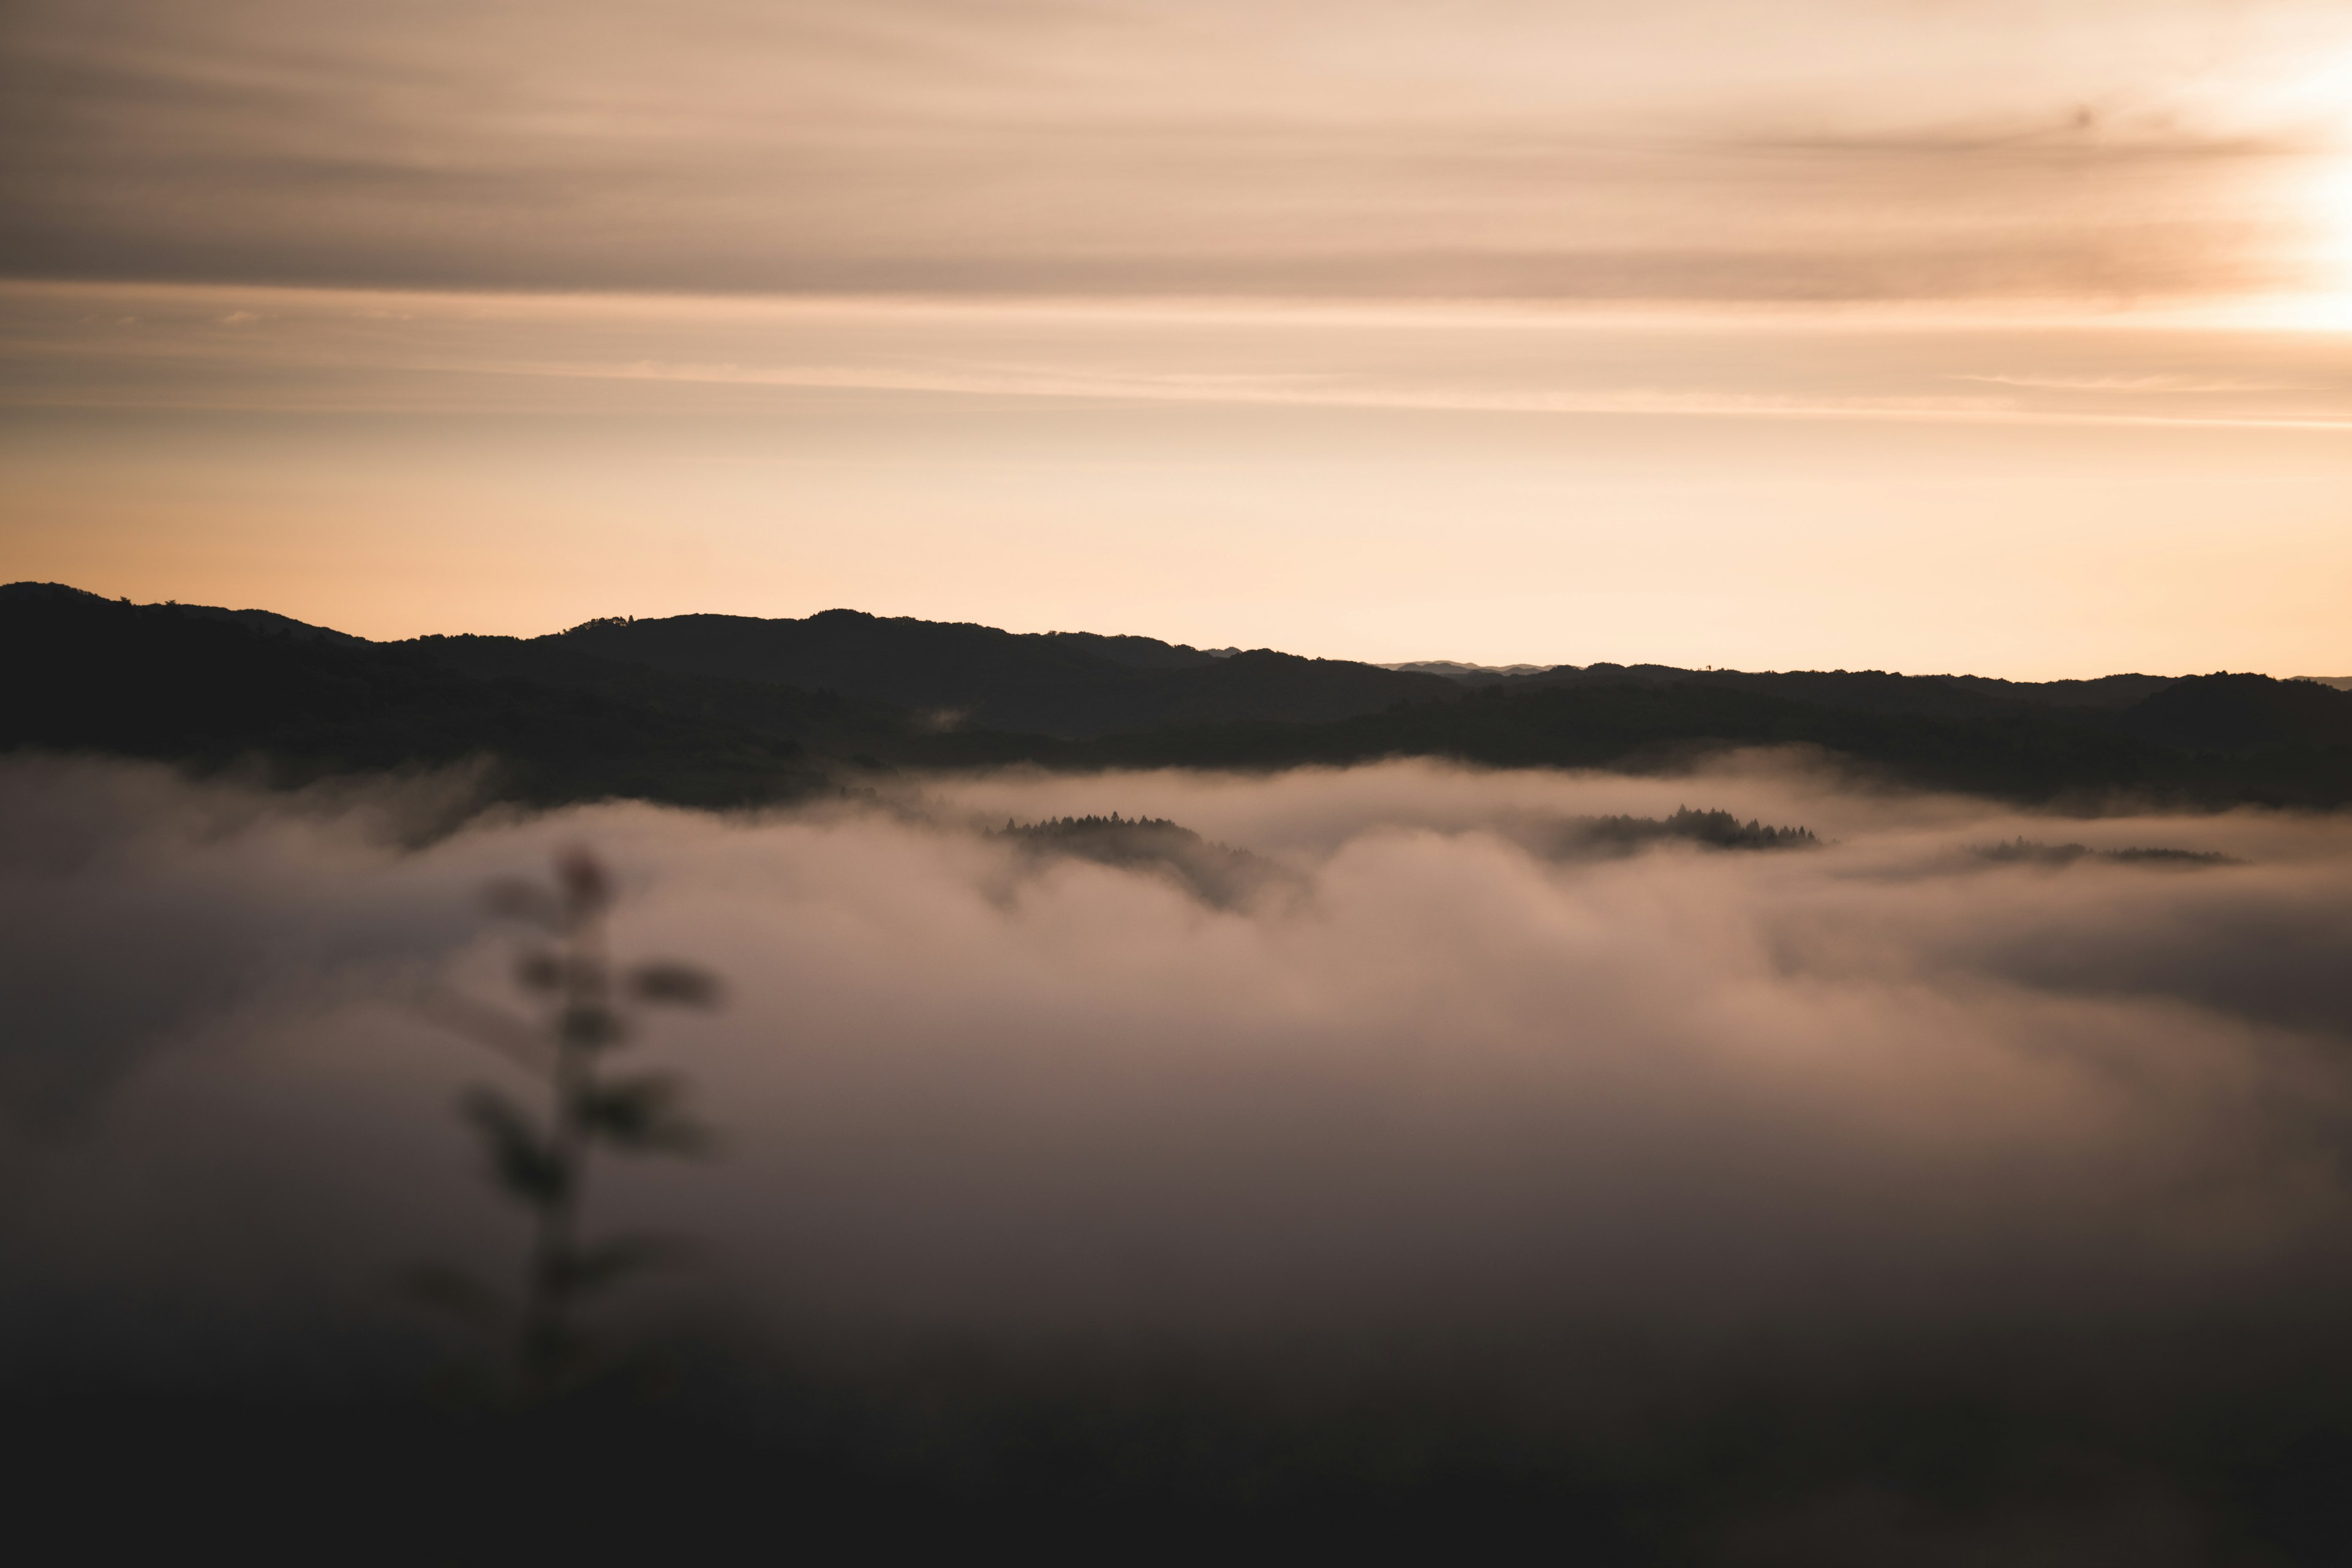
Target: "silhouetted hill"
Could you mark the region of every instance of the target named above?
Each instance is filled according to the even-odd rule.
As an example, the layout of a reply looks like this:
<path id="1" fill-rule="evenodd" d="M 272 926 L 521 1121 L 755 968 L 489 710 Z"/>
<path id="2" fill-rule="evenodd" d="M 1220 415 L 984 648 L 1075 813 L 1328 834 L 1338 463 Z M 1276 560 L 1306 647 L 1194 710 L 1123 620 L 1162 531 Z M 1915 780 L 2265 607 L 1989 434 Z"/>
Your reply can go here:
<path id="1" fill-rule="evenodd" d="M 1604 661 L 1583 667 L 1562 665 L 1532 673 L 1498 678 L 1499 683 L 1514 689 L 1570 686 L 1608 685 L 1669 685 L 1681 683 L 1702 672 L 1681 668 L 1652 664 L 1628 666 Z"/>
<path id="2" fill-rule="evenodd" d="M 2173 684 L 2176 678 L 2131 673 L 2084 679 L 2062 679 L 2042 682 L 2021 682 L 1969 675 L 1946 675 L 1932 678 L 1984 694 L 2053 707 L 2070 707 L 2121 710 Z"/>
<path id="3" fill-rule="evenodd" d="M 367 640 L 336 630 L 259 609 L 230 609 L 214 606 L 173 605 L 192 616 L 230 622 L 257 631 L 285 636 L 299 641 L 317 641 L 354 645 Z"/>
<path id="4" fill-rule="evenodd" d="M 1041 634 L 1045 640 L 1053 647 L 1104 658 L 1119 665 L 1142 669 L 1201 668 L 1234 651 L 1211 652 L 1138 636 L 1065 632 Z"/>
<path id="5" fill-rule="evenodd" d="M 1496 684 L 1462 701 L 1417 704 L 1318 725 L 1202 724 L 1100 738 L 1064 751 L 1065 764 L 1265 768 L 1307 764 L 1339 765 L 1396 756 L 1438 756 L 1486 765 L 1602 767 L 1652 772 L 1685 764 L 1710 751 L 1735 746 L 1806 745 L 1844 756 L 1903 784 L 2041 803 L 2139 795 L 2204 806 L 2242 802 L 2331 807 L 2352 803 L 2352 746 L 2341 739 L 2334 710 L 2320 710 L 2305 693 L 2319 692 L 2352 704 L 2352 694 L 2252 676 L 2202 679 L 2193 706 L 2203 743 L 2166 743 L 2155 732 L 2186 736 L 2190 727 L 2157 704 L 2173 687 L 2122 712 L 2025 704 L 1998 714 L 1885 712 L 1790 700 L 1738 683 L 1697 680 L 1522 687 Z M 2225 750 L 2210 738 L 2273 736 L 2277 743 Z"/>
<path id="6" fill-rule="evenodd" d="M 1080 738 L 1188 720 L 1247 719 L 1310 721 L 1376 710 L 1395 702 L 1456 695 L 1453 681 L 1347 661 L 1313 659 L 1264 650 L 1224 658 L 1150 639 L 1064 633 L 1015 634 L 979 626 L 878 617 L 850 610 L 831 610 L 800 620 L 709 616 L 591 622 L 548 640 L 601 659 L 697 676 L 776 682 L 872 700 L 932 714 L 942 724 Z"/>
<path id="7" fill-rule="evenodd" d="M 648 666 L 616 663 L 577 651 L 559 639 L 459 636 L 421 637 L 399 646 L 415 649 L 447 669 L 479 679 L 519 681 L 590 692 L 629 705 L 651 708 L 678 716 L 729 724 L 795 742 L 813 752 L 836 756 L 887 748 L 913 730 L 914 721 L 904 710 L 886 704 L 761 680 L 723 677 L 684 675 Z"/>
<path id="8" fill-rule="evenodd" d="M 1439 675 L 1464 684 L 1482 684 L 1503 678 L 1544 674 L 1558 667 L 1526 664 L 1504 666 L 1487 666 L 1452 660 L 1425 660 L 1384 664 L 1381 668 L 1396 670 Z"/>
<path id="9" fill-rule="evenodd" d="M 263 758 L 283 777 L 496 758 L 508 797 L 546 802 L 617 795 L 707 805 L 784 799 L 876 768 L 995 764 L 1269 767 L 1430 755 L 1492 765 L 1667 769 L 1729 746 L 1805 745 L 1843 757 L 1893 781 L 2025 801 L 2091 803 L 2123 795 L 2210 805 L 2251 802 L 2323 806 L 2352 804 L 2352 692 L 2249 674 L 2050 683 L 2072 700 L 2021 695 L 2014 683 L 1859 671 L 1751 673 L 1597 665 L 1480 684 L 1265 651 L 1220 655 L 1147 640 L 1060 633 L 1038 637 L 835 612 L 796 622 L 712 616 L 599 623 L 539 639 L 455 636 L 377 645 L 262 613 L 125 604 L 49 584 L 0 588 L 0 649 L 14 678 L 0 693 L 0 746 L 93 751 L 212 764 Z M 902 707 L 876 690 L 916 692 L 926 700 Z"/>
<path id="10" fill-rule="evenodd" d="M 504 795 L 538 802 L 613 795 L 719 805 L 791 796 L 822 783 L 799 743 L 728 722 L 697 719 L 619 701 L 590 690 L 518 679 L 478 679 L 448 668 L 417 648 L 308 637 L 171 605 L 136 606 L 71 592 L 12 594 L 0 601 L 0 657 L 13 678 L 0 687 L 0 747 L 97 752 L 216 765 L 250 758 L 269 763 L 281 779 L 496 758 Z"/>
<path id="11" fill-rule="evenodd" d="M 1564 666 L 1505 681 L 1514 688 L 1638 684 L 1658 686 L 1692 682 L 1731 687 L 1820 705 L 1867 712 L 1993 716 L 2018 712 L 2028 707 L 2120 710 L 2172 684 L 2173 678 L 2128 674 L 2083 680 L 2016 682 L 1979 677 L 1943 675 L 1910 676 L 1874 670 L 1761 672 L 1687 669 L 1656 665 L 1622 666 L 1602 663 L 1585 667 Z"/>
<path id="12" fill-rule="evenodd" d="M 357 644 L 366 640 L 340 631 L 307 623 L 266 610 L 172 604 L 162 607 L 174 608 L 188 616 L 233 623 L 254 630 L 284 635 L 297 639 Z M 36 601 L 85 601 L 94 604 L 124 603 L 128 601 L 109 601 L 80 589 L 56 584 L 17 583 L 0 585 L 0 603 Z"/>
<path id="13" fill-rule="evenodd" d="M 1709 671 L 1690 678 L 1694 682 L 1744 690 L 1847 711 L 1881 714 L 1916 714 L 1938 717 L 1998 717 L 2017 714 L 2026 707 L 2016 699 L 1963 686 L 1940 677 L 1916 677 L 1876 671 L 1769 672 Z"/>
<path id="14" fill-rule="evenodd" d="M 2352 745 L 2352 693 L 2305 679 L 2280 681 L 2261 675 L 2218 673 L 2176 681 L 2124 712 L 2120 721 L 2127 732 L 2167 745 L 2200 752 L 2243 752 L 2305 745 Z"/>

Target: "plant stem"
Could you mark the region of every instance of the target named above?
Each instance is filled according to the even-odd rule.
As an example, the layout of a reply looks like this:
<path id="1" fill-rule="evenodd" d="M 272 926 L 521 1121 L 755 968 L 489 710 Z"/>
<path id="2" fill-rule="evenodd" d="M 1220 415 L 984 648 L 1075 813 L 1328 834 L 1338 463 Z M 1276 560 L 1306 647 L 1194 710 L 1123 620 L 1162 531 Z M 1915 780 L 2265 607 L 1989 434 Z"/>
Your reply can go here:
<path id="1" fill-rule="evenodd" d="M 562 1006 L 558 1024 L 549 1152 L 557 1181 L 540 1206 L 526 1288 L 526 1308 L 521 1327 L 520 1392 L 525 1404 L 544 1396 L 559 1384 L 571 1337 L 566 1313 L 586 1163 L 582 1110 L 593 1083 L 592 1044 L 577 1037 L 571 1021 L 608 1005 L 605 965 L 594 911 L 576 910 L 564 936 Z"/>

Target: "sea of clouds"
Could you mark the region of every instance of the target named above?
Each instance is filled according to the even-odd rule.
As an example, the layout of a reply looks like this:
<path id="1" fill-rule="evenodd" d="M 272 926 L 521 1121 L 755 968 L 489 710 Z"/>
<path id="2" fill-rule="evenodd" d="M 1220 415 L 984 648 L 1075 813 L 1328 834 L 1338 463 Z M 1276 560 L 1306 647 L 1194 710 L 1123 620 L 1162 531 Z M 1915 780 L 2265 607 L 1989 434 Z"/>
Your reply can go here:
<path id="1" fill-rule="evenodd" d="M 600 1163 L 587 1199 L 593 1224 L 688 1237 L 689 1262 L 611 1310 L 698 1313 L 752 1339 L 898 1331 L 1219 1347 L 1297 1343 L 1395 1370 L 1387 1346 L 1446 1344 L 1528 1400 L 1614 1413 L 1729 1384 L 1944 1376 L 2152 1403 L 2339 1375 L 2352 1283 L 2352 820 L 2265 812 L 2049 820 L 1966 799 L 1863 791 L 1793 760 L 1754 755 L 1676 780 L 1463 770 L 1423 763 L 1265 775 L 1015 773 L 904 782 L 857 802 L 733 817 L 618 804 L 541 815 L 452 814 L 462 777 L 274 795 L 135 765 L 34 758 L 0 766 L 0 1237 L 13 1263 L 0 1294 L 0 1376 L 225 1381 L 410 1376 L 408 1363 L 333 1350 L 407 1331 L 391 1280 L 419 1258 L 514 1273 L 523 1222 L 491 1194 L 453 1100 L 469 1082 L 531 1094 L 527 1076 L 443 1026 L 454 1005 L 519 1005 L 510 973 L 526 936 L 484 913 L 480 888 L 587 845 L 619 881 L 612 940 L 624 957 L 692 959 L 726 977 L 725 1009 L 662 1018 L 634 1055 L 685 1075 L 720 1145 L 709 1161 Z M 1108 811 L 1173 819 L 1264 862 L 1244 892 L 1212 902 L 1175 874 L 1035 855 L 989 827 Z M 1601 814 L 1666 815 L 1684 803 L 1814 830 L 1820 848 L 1538 855 L 1528 825 Z M 2221 863 L 1994 860 L 1981 848 L 2017 838 L 2224 855 Z"/>

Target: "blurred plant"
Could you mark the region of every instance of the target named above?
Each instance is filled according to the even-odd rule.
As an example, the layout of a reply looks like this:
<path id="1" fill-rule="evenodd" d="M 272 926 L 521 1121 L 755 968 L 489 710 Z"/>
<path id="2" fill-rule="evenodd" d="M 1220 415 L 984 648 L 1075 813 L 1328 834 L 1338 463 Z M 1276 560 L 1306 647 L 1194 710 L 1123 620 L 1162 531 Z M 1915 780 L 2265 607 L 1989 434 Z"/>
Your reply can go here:
<path id="1" fill-rule="evenodd" d="M 675 1248 L 653 1237 L 583 1239 L 582 1213 L 591 1152 L 598 1144 L 626 1153 L 698 1154 L 709 1147 L 709 1134 L 680 1110 L 684 1086 L 673 1074 L 609 1072 L 606 1058 L 634 1039 L 639 1005 L 717 1006 L 722 992 L 716 977 L 689 964 L 659 961 L 616 971 L 608 953 L 605 921 L 614 896 L 608 873 L 586 849 L 559 856 L 552 887 L 524 879 L 501 880 L 485 890 L 492 912 L 532 927 L 539 938 L 517 962 L 516 981 L 539 1007 L 537 1019 L 475 1004 L 448 1002 L 436 1010 L 444 1024 L 527 1069 L 549 1086 L 549 1106 L 541 1116 L 498 1089 L 478 1085 L 465 1091 L 460 1110 L 483 1138 L 495 1183 L 531 1212 L 532 1232 L 519 1305 L 457 1270 L 436 1266 L 415 1270 L 410 1279 L 415 1292 L 471 1325 L 509 1339 L 514 1358 L 511 1390 L 518 1404 L 533 1404 L 582 1380 L 594 1369 L 594 1357 L 575 1320 L 589 1295 L 665 1258 Z"/>

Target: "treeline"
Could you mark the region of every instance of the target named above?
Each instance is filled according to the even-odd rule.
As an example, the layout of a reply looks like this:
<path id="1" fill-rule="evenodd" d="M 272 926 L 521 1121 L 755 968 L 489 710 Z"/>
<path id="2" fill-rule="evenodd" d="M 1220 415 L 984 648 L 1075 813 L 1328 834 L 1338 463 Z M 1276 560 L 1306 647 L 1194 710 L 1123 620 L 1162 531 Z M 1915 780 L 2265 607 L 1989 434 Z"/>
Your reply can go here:
<path id="1" fill-rule="evenodd" d="M 639 798 L 715 807 L 788 800 L 835 787 L 838 766 L 797 739 L 571 683 L 469 674 L 421 647 L 300 637 L 169 605 L 136 606 L 68 592 L 11 595 L 0 605 L 0 659 L 13 678 L 0 684 L 0 747 L 128 755 L 214 768 L 251 765 L 278 784 L 297 784 L 327 775 L 485 763 L 487 796 L 544 805 L 595 798 Z"/>
<path id="2" fill-rule="evenodd" d="M 1632 846 L 1669 839 L 1688 841 L 1714 847 L 1738 849 L 1775 849 L 1820 847 L 1820 838 L 1805 826 L 1774 826 L 1751 818 L 1744 823 L 1731 813 L 1720 810 L 1695 810 L 1685 805 L 1664 819 L 1616 815 L 1576 819 L 1584 835 L 1592 840 Z"/>
<path id="3" fill-rule="evenodd" d="M 1480 765 L 1673 773 L 1737 747 L 1795 747 L 1874 780 L 2064 808 L 2133 804 L 2334 807 L 2352 804 L 2352 691 L 2252 675 L 2105 678 L 2021 699 L 2009 683 L 1848 671 L 1760 677 L 1650 668 L 1565 669 L 1483 685 L 1265 652 L 1220 657 L 1143 639 L 1010 634 L 834 612 L 796 623 L 707 617 L 590 622 L 557 638 L 436 637 L 372 644 L 262 613 L 129 605 L 50 585 L 0 587 L 0 649 L 14 678 L 0 689 L 0 746 L 99 752 L 215 766 L 257 760 L 280 779 L 488 760 L 497 796 L 541 804 L 615 796 L 705 805 L 758 805 L 856 787 L 886 770 L 1031 764 L 1071 770 L 1137 767 L 1267 769 L 1426 756 Z M 992 708 L 908 706 L 872 694 L 879 689 L 951 695 L 978 682 Z M 985 721 L 984 711 L 1057 714 L 1061 733 Z M 806 684 L 776 678 L 777 668 L 841 672 Z"/>
<path id="4" fill-rule="evenodd" d="M 1029 842 L 1049 843 L 1071 838 L 1142 835 L 1199 837 L 1172 820 L 1149 817 L 1122 817 L 1115 811 L 1106 816 L 1065 816 L 1023 825 L 1009 817 L 997 836 Z"/>
<path id="5" fill-rule="evenodd" d="M 1058 817 L 1025 825 L 1011 820 L 991 835 L 1039 861 L 1064 857 L 1126 869 L 1147 869 L 1165 874 L 1206 903 L 1222 907 L 1241 903 L 1279 875 L 1277 867 L 1257 855 L 1212 841 L 1170 819 L 1124 816 L 1116 814 Z"/>
<path id="6" fill-rule="evenodd" d="M 2159 847 L 2130 847 L 2110 849 L 2093 849 L 2080 843 L 2052 844 L 2027 839 L 2021 836 L 2013 840 L 1977 847 L 1974 852 L 1979 858 L 1996 864 L 2021 864 L 2062 868 L 2085 859 L 2126 865 L 2188 868 L 2239 864 L 2227 855 Z"/>
<path id="7" fill-rule="evenodd" d="M 1833 708 L 1707 682 L 1510 689 L 1491 686 L 1460 701 L 1402 705 L 1384 711 L 1312 726 L 1245 723 L 1181 726 L 1103 738 L 1052 753 L 1063 765 L 1271 769 L 1307 764 L 1345 765 L 1393 757 L 1435 757 L 1489 766 L 1602 768 L 1639 773 L 1673 773 L 1735 747 L 1801 747 L 1889 783 L 1967 793 L 2037 805 L 2094 808 L 2120 798 L 2203 807 L 2244 804 L 2332 807 L 2352 803 L 2352 746 L 2319 728 L 2313 738 L 2235 749 L 2197 749 L 2147 738 L 2133 722 L 2137 711 L 2021 710 L 1996 717 L 1895 713 Z M 2209 706 L 2200 686 L 2219 686 L 2209 705 L 2226 711 L 2281 683 L 2260 677 L 2216 676 L 2180 680 L 2147 700 Z M 2352 703 L 2352 696 L 2304 683 L 2305 690 Z"/>

